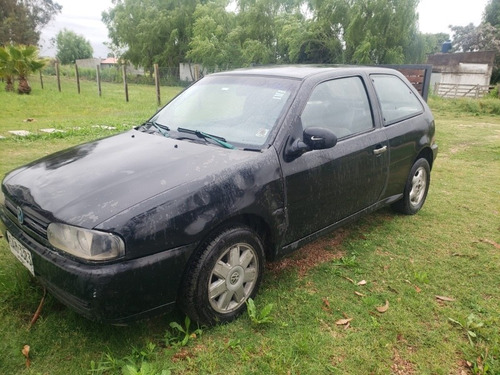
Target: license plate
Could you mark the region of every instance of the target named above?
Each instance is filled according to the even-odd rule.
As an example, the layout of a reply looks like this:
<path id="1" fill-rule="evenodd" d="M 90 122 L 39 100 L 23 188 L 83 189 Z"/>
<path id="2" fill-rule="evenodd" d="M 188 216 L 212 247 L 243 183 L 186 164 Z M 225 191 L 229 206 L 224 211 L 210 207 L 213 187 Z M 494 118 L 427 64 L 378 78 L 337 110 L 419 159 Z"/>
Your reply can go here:
<path id="1" fill-rule="evenodd" d="M 10 248 L 11 251 L 18 260 L 30 271 L 33 276 L 35 275 L 34 270 L 31 252 L 26 248 L 15 238 L 7 231 L 7 237 Z"/>

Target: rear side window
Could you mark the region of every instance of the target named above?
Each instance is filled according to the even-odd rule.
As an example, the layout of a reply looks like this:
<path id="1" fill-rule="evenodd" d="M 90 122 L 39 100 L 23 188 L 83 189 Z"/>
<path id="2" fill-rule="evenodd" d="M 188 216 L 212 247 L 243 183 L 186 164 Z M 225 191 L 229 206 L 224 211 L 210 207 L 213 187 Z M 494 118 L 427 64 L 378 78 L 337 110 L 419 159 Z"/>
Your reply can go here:
<path id="1" fill-rule="evenodd" d="M 371 75 L 380 103 L 384 120 L 384 125 L 388 125 L 405 119 L 414 116 L 423 112 L 423 107 L 421 103 L 414 93 L 399 77 L 391 75 L 383 75 L 375 74 Z"/>
<path id="2" fill-rule="evenodd" d="M 345 137 L 372 129 L 373 125 L 372 115 L 370 105 L 364 85 L 360 77 L 347 77 L 324 82 L 315 87 L 301 115 L 302 125 L 304 129 L 310 127 L 319 127 L 329 129 L 339 138 Z"/>

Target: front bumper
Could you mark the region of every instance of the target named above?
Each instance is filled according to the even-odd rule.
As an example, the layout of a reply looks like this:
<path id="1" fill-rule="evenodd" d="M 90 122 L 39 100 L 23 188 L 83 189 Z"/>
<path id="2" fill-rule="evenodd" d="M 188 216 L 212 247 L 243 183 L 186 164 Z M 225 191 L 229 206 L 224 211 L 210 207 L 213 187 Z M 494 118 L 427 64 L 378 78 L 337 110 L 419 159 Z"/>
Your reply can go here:
<path id="1" fill-rule="evenodd" d="M 164 251 L 136 259 L 118 261 L 114 263 L 83 263 L 52 250 L 48 247 L 25 232 L 12 215 L 0 204 L 0 229 L 5 235 L 7 231 L 31 252 L 35 277 L 59 300 L 82 315 L 92 320 L 118 324 L 171 310 L 175 304 L 183 272 L 194 247 L 190 245 Z"/>

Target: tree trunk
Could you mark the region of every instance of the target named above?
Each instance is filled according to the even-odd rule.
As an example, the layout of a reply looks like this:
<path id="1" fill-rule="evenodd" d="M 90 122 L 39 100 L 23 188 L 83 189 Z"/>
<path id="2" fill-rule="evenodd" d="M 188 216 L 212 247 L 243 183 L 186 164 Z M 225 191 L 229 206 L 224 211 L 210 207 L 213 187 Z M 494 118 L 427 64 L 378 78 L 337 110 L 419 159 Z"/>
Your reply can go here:
<path id="1" fill-rule="evenodd" d="M 13 82 L 11 77 L 7 76 L 6 79 L 6 83 L 5 90 L 8 92 L 12 92 L 14 91 L 14 87 Z"/>
<path id="2" fill-rule="evenodd" d="M 30 94 L 31 90 L 32 90 L 26 78 L 22 77 L 20 77 L 19 80 L 18 93 L 21 94 Z"/>

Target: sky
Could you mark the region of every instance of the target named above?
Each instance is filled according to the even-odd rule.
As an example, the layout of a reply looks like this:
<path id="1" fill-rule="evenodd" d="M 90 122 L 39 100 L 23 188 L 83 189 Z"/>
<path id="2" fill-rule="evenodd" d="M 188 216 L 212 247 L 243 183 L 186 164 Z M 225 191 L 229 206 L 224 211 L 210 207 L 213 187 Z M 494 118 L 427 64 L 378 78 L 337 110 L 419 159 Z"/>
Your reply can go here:
<path id="1" fill-rule="evenodd" d="M 108 41 L 107 29 L 101 20 L 102 12 L 112 7 L 112 0 L 87 0 L 83 1 L 67 0 L 56 0 L 63 8 L 61 13 L 48 25 L 42 30 L 41 41 L 42 46 L 41 51 L 41 56 L 55 56 L 56 51 L 50 42 L 60 30 L 65 28 L 83 36 L 91 43 L 94 51 L 94 57 L 106 58 L 109 51 L 103 43 Z M 420 31 L 424 33 L 450 33 L 449 25 L 465 26 L 471 23 L 477 26 L 481 21 L 482 15 L 488 0 L 420 0 L 417 10 L 419 14 L 419 23 Z"/>

